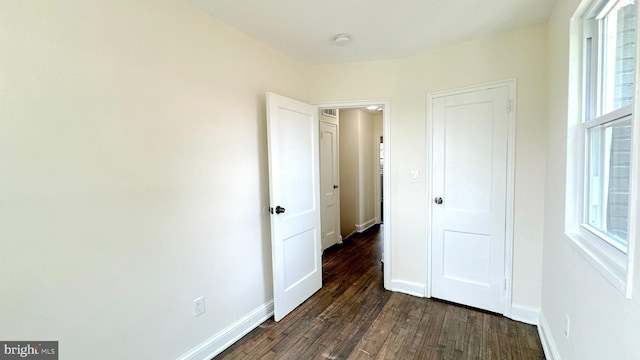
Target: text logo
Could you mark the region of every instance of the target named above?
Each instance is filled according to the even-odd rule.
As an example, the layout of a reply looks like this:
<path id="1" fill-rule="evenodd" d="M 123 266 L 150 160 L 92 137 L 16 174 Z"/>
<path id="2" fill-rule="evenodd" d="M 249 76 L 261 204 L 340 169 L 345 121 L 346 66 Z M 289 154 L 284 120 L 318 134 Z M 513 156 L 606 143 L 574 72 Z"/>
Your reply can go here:
<path id="1" fill-rule="evenodd" d="M 58 341 L 0 341 L 0 360 L 12 360 L 16 359 L 39 360 L 58 360 Z"/>

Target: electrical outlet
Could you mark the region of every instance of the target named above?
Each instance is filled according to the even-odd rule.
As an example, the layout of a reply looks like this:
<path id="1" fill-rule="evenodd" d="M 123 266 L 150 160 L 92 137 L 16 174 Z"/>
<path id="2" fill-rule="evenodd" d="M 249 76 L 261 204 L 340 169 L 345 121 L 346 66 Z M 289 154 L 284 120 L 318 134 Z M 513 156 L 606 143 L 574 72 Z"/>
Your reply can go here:
<path id="1" fill-rule="evenodd" d="M 565 314 L 564 329 L 564 331 L 563 331 L 566 338 L 570 337 L 569 336 L 570 326 L 570 320 L 568 314 Z"/>
<path id="2" fill-rule="evenodd" d="M 202 296 L 193 300 L 193 306 L 194 316 L 198 316 L 203 314 L 205 311 L 205 301 L 203 296 Z"/>

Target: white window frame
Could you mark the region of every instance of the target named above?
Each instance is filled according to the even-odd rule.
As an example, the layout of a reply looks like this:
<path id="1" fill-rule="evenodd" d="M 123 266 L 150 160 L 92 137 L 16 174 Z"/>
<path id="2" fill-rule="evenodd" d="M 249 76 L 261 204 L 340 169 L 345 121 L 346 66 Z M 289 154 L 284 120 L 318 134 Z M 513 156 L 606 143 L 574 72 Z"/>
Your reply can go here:
<path id="1" fill-rule="evenodd" d="M 598 83 L 602 80 L 597 78 L 597 62 L 590 62 L 594 55 L 588 53 L 586 37 L 592 36 L 591 50 L 598 53 L 598 30 L 594 29 L 596 20 L 590 25 L 588 20 L 612 5 L 615 1 L 595 0 L 580 7 L 571 24 L 571 41 L 570 97 L 567 150 L 567 190 L 566 223 L 565 231 L 571 245 L 588 261 L 617 289 L 627 298 L 631 299 L 633 266 L 638 206 L 638 179 L 640 178 L 637 164 L 640 160 L 638 108 L 636 100 L 632 104 L 596 117 L 598 110 L 592 101 L 602 94 L 597 94 Z M 586 203 L 587 135 L 588 129 L 613 122 L 620 121 L 630 117 L 632 125 L 632 134 L 628 229 L 626 253 L 619 247 L 607 240 L 607 236 L 585 223 Z M 640 46 L 636 46 L 636 65 L 634 98 L 638 98 L 638 89 L 640 68 L 638 64 Z M 588 88 L 586 79 L 588 75 L 592 75 L 591 87 Z M 640 40 L 635 42 L 640 45 Z"/>

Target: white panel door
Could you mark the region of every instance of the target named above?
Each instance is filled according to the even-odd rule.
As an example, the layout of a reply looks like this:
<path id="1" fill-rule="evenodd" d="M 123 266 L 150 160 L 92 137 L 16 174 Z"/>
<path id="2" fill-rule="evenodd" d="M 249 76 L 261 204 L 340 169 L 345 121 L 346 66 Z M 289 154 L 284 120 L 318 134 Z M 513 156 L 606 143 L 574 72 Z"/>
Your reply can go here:
<path id="1" fill-rule="evenodd" d="M 267 93 L 268 152 L 269 162 L 272 252 L 274 292 L 274 317 L 277 322 L 321 288 L 322 284 L 320 215 L 319 162 L 319 134 L 318 111 L 316 107 L 272 93 Z"/>
<path id="2" fill-rule="evenodd" d="M 341 241 L 340 228 L 340 202 L 339 183 L 338 134 L 337 125 L 332 123 L 320 122 L 320 174 L 321 178 L 320 185 L 321 192 L 322 220 L 322 248 L 323 250 Z"/>
<path id="3" fill-rule="evenodd" d="M 509 113 L 509 87 L 504 86 L 494 88 L 432 98 L 432 196 L 432 296 L 438 298 L 500 313 L 504 312 L 505 270 L 505 247 L 506 207 Z"/>

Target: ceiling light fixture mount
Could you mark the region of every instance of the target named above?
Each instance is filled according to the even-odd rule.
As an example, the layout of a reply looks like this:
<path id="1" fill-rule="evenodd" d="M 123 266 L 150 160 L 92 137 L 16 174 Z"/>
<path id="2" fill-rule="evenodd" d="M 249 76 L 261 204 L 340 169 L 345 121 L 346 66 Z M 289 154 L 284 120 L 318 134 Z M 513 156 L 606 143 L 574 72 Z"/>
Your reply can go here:
<path id="1" fill-rule="evenodd" d="M 344 46 L 350 43 L 351 43 L 352 39 L 350 34 L 342 33 L 343 34 L 338 34 L 333 37 L 333 43 L 338 46 Z"/>

